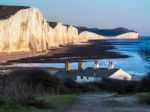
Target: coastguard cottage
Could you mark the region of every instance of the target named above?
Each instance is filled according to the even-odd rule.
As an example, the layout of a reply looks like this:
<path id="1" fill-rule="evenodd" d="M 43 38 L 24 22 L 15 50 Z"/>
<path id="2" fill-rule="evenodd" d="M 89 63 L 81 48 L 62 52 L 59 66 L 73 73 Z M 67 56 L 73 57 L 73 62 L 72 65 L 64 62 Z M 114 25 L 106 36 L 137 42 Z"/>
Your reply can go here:
<path id="1" fill-rule="evenodd" d="M 72 69 L 71 70 L 70 65 L 68 66 L 68 61 L 67 63 L 67 67 L 70 67 L 68 68 L 70 69 L 66 68 L 66 70 L 63 69 L 57 72 L 55 75 L 62 78 L 69 78 L 76 81 L 77 82 L 81 83 L 83 82 L 87 82 L 100 81 L 104 78 L 109 78 L 121 80 L 132 80 L 132 76 L 123 70 L 121 69 L 115 68 L 113 63 L 114 62 L 110 61 L 107 68 L 101 68 L 99 64 L 98 65 L 98 61 L 95 61 L 94 66 L 95 67 L 89 67 L 85 69 L 84 70 L 82 62 L 79 62 L 79 66 L 78 69 Z"/>

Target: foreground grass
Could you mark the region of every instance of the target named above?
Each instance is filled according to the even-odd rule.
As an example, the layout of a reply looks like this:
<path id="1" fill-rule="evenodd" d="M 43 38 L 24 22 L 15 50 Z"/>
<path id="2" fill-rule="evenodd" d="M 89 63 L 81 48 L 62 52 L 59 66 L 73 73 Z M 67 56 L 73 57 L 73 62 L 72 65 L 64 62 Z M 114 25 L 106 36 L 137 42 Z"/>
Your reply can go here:
<path id="1" fill-rule="evenodd" d="M 77 95 L 62 95 L 58 96 L 47 96 L 43 98 L 45 99 L 52 102 L 54 105 L 58 106 L 62 106 L 69 105 L 73 104 L 75 100 Z"/>
<path id="2" fill-rule="evenodd" d="M 40 99 L 43 99 L 50 102 L 55 105 L 57 109 L 57 107 L 65 106 L 73 104 L 77 96 L 78 95 L 60 95 L 58 96 L 48 96 L 40 97 Z M 40 109 L 33 107 L 23 107 L 15 105 L 1 105 L 0 108 L 0 112 L 53 112 L 53 109 Z"/>

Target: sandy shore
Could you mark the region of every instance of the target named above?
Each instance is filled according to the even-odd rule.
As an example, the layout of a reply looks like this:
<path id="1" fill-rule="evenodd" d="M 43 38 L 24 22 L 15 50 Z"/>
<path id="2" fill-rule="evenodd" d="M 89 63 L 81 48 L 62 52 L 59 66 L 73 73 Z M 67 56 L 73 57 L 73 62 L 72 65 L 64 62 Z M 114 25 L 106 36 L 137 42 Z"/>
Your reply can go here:
<path id="1" fill-rule="evenodd" d="M 0 53 L 0 63 L 4 63 L 8 61 L 17 60 L 21 59 L 22 58 L 27 58 L 39 56 L 44 55 L 47 53 L 45 52 L 38 53 L 34 52 L 19 52 L 17 53 Z"/>
<path id="2" fill-rule="evenodd" d="M 57 63 L 61 62 L 63 63 L 67 61 L 74 61 L 74 62 L 82 60 L 87 60 L 100 59 L 104 59 L 121 58 L 128 58 L 129 56 L 122 54 L 121 54 L 117 52 L 112 51 L 110 51 L 115 49 L 111 43 L 103 41 L 90 41 L 87 43 L 83 43 L 71 45 L 64 45 L 60 47 L 56 48 L 52 48 L 50 49 L 46 52 L 39 53 L 31 52 L 9 53 L 0 53 L 0 62 L 3 63 L 7 62 L 12 63 L 49 63 L 53 62 Z"/>

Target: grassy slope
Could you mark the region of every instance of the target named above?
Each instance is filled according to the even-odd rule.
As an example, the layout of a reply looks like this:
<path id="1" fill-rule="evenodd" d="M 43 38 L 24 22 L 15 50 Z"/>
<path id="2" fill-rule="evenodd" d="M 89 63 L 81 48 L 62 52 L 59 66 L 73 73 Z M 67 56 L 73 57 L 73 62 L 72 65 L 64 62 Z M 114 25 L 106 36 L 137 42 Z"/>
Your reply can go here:
<path id="1" fill-rule="evenodd" d="M 52 104 L 56 105 L 56 107 L 64 106 L 73 104 L 73 103 L 75 100 L 77 95 L 62 95 L 58 96 L 49 96 L 43 97 L 41 98 L 51 102 Z M 46 109 L 48 110 L 44 109 L 40 109 L 32 107 L 23 107 L 13 106 L 13 108 L 11 108 L 5 105 L 4 105 L 0 107 L 0 112 L 53 112 L 53 110 L 51 109 Z"/>

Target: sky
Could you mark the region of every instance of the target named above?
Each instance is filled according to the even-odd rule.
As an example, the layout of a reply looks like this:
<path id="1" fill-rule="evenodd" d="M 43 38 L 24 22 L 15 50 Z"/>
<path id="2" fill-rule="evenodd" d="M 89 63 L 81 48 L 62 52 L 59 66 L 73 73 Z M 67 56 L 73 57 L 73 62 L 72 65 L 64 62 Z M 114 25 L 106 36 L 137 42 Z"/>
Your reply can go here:
<path id="1" fill-rule="evenodd" d="M 134 30 L 138 31 L 141 35 L 146 36 L 150 36 L 150 0 L 0 0 L 0 4 L 3 5 L 17 5 L 30 6 L 35 7 L 40 9 L 48 21 L 52 21 L 50 22 L 57 21 L 62 22 L 66 24 L 81 26 L 89 27 L 91 28 L 110 29 L 118 27 L 123 27 Z"/>

